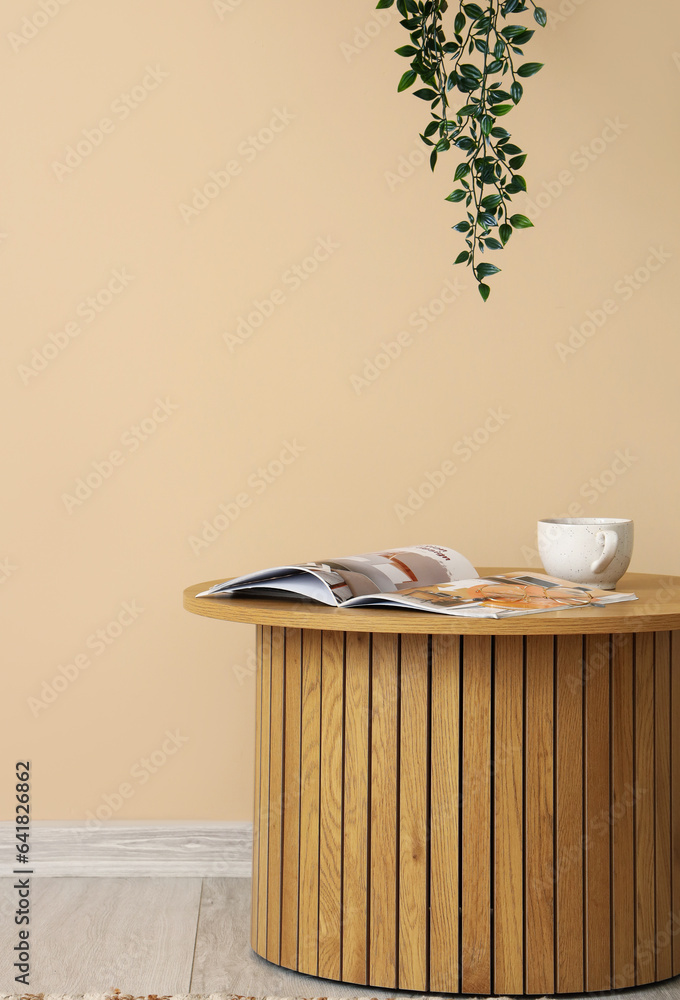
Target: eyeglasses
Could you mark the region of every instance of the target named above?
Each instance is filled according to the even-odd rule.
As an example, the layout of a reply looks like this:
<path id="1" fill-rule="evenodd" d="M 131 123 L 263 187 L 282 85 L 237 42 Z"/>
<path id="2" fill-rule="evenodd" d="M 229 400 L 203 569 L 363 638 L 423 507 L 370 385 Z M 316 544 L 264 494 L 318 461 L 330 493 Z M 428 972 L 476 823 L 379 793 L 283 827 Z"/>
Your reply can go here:
<path id="1" fill-rule="evenodd" d="M 490 584 L 475 587 L 471 596 L 478 596 L 491 603 L 509 607 L 546 608 L 574 607 L 586 605 L 591 602 L 591 595 L 580 590 L 557 587 L 546 588 L 536 585 L 514 584 Z"/>

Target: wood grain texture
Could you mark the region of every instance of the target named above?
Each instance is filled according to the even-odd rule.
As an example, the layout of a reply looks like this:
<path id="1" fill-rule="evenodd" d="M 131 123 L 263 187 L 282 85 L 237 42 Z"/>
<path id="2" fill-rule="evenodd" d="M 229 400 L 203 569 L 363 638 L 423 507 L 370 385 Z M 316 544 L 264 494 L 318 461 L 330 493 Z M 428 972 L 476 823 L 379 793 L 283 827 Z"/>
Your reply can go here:
<path id="1" fill-rule="evenodd" d="M 204 878 L 197 927 L 195 923 L 196 891 L 194 879 L 111 878 L 91 879 L 81 895 L 73 892 L 73 882 L 84 883 L 82 879 L 40 878 L 40 920 L 35 923 L 32 940 L 37 951 L 49 958 L 49 976 L 32 979 L 31 990 L 48 990 L 55 996 L 72 995 L 79 981 L 81 993 L 91 989 L 109 992 L 114 985 L 135 995 L 146 995 L 166 986 L 175 993 L 208 996 L 212 994 L 264 997 L 331 997 L 346 1000 L 357 997 L 357 985 L 314 978 L 276 966 L 257 956 L 249 947 L 248 913 L 251 887 L 250 878 Z M 14 907 L 13 879 L 0 877 L 0 992 L 17 994 L 9 959 L 14 933 L 9 917 Z M 678 981 L 612 994 L 612 1000 L 678 1000 Z M 179 935 L 167 925 L 177 916 L 186 921 L 191 933 Z M 88 900 L 87 920 L 93 924 L 91 932 L 76 912 L 81 898 Z M 370 996 L 385 1000 L 395 997 L 395 991 L 371 988 Z M 188 987 L 182 970 L 191 965 L 193 934 L 195 938 L 191 983 Z M 118 947 L 122 948 L 107 969 L 99 961 Z M 166 921 L 163 907 L 173 908 Z M 130 889 L 121 889 L 120 882 L 130 883 Z M 103 986 L 103 973 L 112 976 Z M 170 981 L 161 972 L 168 968 Z M 130 957 L 125 949 L 132 942 Z M 400 997 L 414 996 L 405 991 Z M 71 975 L 75 967 L 78 980 Z"/>
<path id="2" fill-rule="evenodd" d="M 250 881 L 242 878 L 210 878 L 204 880 L 196 939 L 191 987 L 192 1000 L 195 995 L 216 1000 L 224 1000 L 232 994 L 243 997 L 312 997 L 357 998 L 357 986 L 313 977 L 274 965 L 262 959 L 248 948 L 247 931 L 247 910 L 250 891 Z M 382 998 L 394 997 L 394 992 L 371 989 L 371 997 Z M 81 956 L 86 972 L 89 968 L 86 954 Z"/>
<path id="3" fill-rule="evenodd" d="M 458 862 L 460 842 L 459 805 L 460 731 L 460 639 L 434 635 L 432 643 L 431 716 L 431 882 L 430 945 L 430 990 L 437 992 L 457 991 L 459 978 L 459 910 L 460 894 Z"/>
<path id="4" fill-rule="evenodd" d="M 494 988 L 497 993 L 517 994 L 524 992 L 524 909 L 523 898 L 524 854 L 523 809 L 524 765 L 524 644 L 521 636 L 497 637 L 495 645 L 495 834 L 494 897 L 495 971 Z"/>
<path id="5" fill-rule="evenodd" d="M 399 794 L 400 814 L 399 945 L 399 982 L 407 984 L 409 989 L 427 991 L 428 963 L 428 853 L 429 849 L 428 782 L 428 636 L 406 635 L 401 637 L 401 666 L 400 789 Z"/>
<path id="6" fill-rule="evenodd" d="M 633 636 L 614 636 L 612 642 L 612 847 L 613 913 L 613 984 L 618 988 L 635 986 L 635 882 L 633 877 L 635 868 L 634 791 L 634 699 Z"/>
<path id="7" fill-rule="evenodd" d="M 33 820 L 31 824 L 31 861 L 42 877 L 151 877 L 160 876 L 183 877 L 250 877 L 253 869 L 253 827 L 251 822 L 171 820 L 106 820 L 96 826 L 89 821 L 49 821 Z M 16 851 L 13 844 L 15 823 L 0 821 L 0 870 L 12 870 Z"/>
<path id="8" fill-rule="evenodd" d="M 642 574 L 626 574 L 618 584 L 618 590 L 636 592 L 639 601 L 612 605 L 606 608 L 579 608 L 504 620 L 454 619 L 443 615 L 405 611 L 336 608 L 297 601 L 263 600 L 252 598 L 196 598 L 196 594 L 221 581 L 212 581 L 193 585 L 184 591 L 184 606 L 186 610 L 206 617 L 259 624 L 345 631 L 475 635 L 546 634 L 577 634 L 660 631 L 678 628 L 680 624 L 680 578 Z M 480 568 L 481 575 L 509 572 L 515 568 Z M 673 597 L 661 606 L 658 598 L 660 588 Z"/>
<path id="9" fill-rule="evenodd" d="M 398 979 L 397 956 L 397 884 L 398 876 L 397 865 L 399 834 L 397 824 L 398 739 L 399 639 L 396 635 L 375 634 L 373 638 L 372 661 L 371 786 L 371 811 L 370 834 L 371 838 L 370 895 L 370 982 L 373 986 L 396 987 Z"/>
<path id="10" fill-rule="evenodd" d="M 262 638 L 263 626 L 257 626 L 256 631 L 256 722 L 254 784 L 253 831 L 253 844 L 252 849 L 253 865 L 252 869 L 251 918 L 251 925 L 250 938 L 252 948 L 258 951 L 258 911 L 259 889 L 259 851 L 260 799 L 261 743 L 263 726 L 262 721 L 262 681 L 261 677 L 262 649 Z"/>
<path id="11" fill-rule="evenodd" d="M 289 930 L 284 922 L 288 883 L 297 885 L 288 923 L 299 927 L 297 968 L 379 988 L 466 993 L 546 994 L 628 987 L 671 976 L 674 966 L 678 807 L 673 798 L 675 772 L 680 773 L 674 711 L 680 700 L 674 672 L 678 655 L 668 634 L 499 637 L 287 631 L 285 671 L 280 636 L 262 629 L 260 786 L 258 800 L 266 829 L 257 850 L 258 936 L 263 912 L 267 921 L 258 949 L 273 957 Z M 293 817 L 290 865 L 286 875 L 286 815 Z M 300 773 L 303 781 L 290 807 L 287 790 Z"/>
<path id="12" fill-rule="evenodd" d="M 554 808 L 553 742 L 554 710 L 554 636 L 531 636 L 526 638 L 526 825 L 525 829 L 526 899 L 526 993 L 553 993 L 554 987 L 554 834 L 553 826 Z"/>
<path id="13" fill-rule="evenodd" d="M 636 904 L 637 935 L 636 946 L 636 981 L 639 986 L 653 981 L 656 973 L 655 954 L 655 770 L 654 735 L 655 714 L 654 705 L 654 636 L 650 634 L 635 636 L 636 714 Z"/>
<path id="14" fill-rule="evenodd" d="M 487 636 L 465 636 L 463 644 L 463 765 L 462 856 L 462 926 L 461 957 L 462 993 L 489 993 L 491 989 L 491 942 L 490 869 L 489 858 L 491 835 L 490 793 L 491 733 L 491 638 Z"/>
<path id="15" fill-rule="evenodd" d="M 191 992 L 206 995 L 213 993 L 235 993 L 245 996 L 268 997 L 317 997 L 356 998 L 360 992 L 354 984 L 332 982 L 302 975 L 271 965 L 249 951 L 247 944 L 247 922 L 242 918 L 247 912 L 249 881 L 242 879 L 206 879 L 204 883 L 194 974 Z M 678 981 L 672 981 L 659 985 L 610 994 L 612 1000 L 678 1000 Z M 370 996 L 386 1000 L 394 997 L 417 1000 L 423 995 L 370 988 Z M 571 1000 L 589 1000 L 593 995 L 576 994 Z M 86 973 L 89 968 L 87 955 L 80 952 Z M 210 910 L 205 914 L 206 904 L 210 904 Z"/>
<path id="16" fill-rule="evenodd" d="M 557 725 L 557 833 L 556 938 L 557 947 L 556 988 L 561 992 L 578 992 L 584 989 L 584 895 L 583 804 L 584 797 L 583 776 L 583 711 L 584 689 L 583 664 L 583 639 L 579 636 L 558 636 L 556 641 Z"/>
<path id="17" fill-rule="evenodd" d="M 284 805 L 283 820 L 281 880 L 281 925 L 280 962 L 290 968 L 297 968 L 298 942 L 299 856 L 300 848 L 300 770 L 301 740 L 302 634 L 299 629 L 285 628 L 284 729 L 285 737 L 283 801 Z"/>
<path id="18" fill-rule="evenodd" d="M 525 769 L 528 786 L 549 789 L 550 768 L 555 766 L 557 778 L 557 974 L 557 990 L 576 990 L 571 974 L 575 955 L 568 942 L 583 939 L 583 898 L 578 896 L 578 885 L 583 883 L 577 858 L 586 857 L 586 929 L 588 973 L 592 975 L 593 961 L 600 962 L 601 939 L 610 947 L 606 933 L 597 937 L 593 925 L 593 901 L 596 889 L 608 908 L 608 891 L 613 903 L 605 931 L 611 926 L 611 972 L 616 987 L 630 981 L 635 967 L 630 961 L 634 923 L 637 923 L 638 974 L 658 978 L 668 974 L 680 921 L 672 922 L 678 902 L 678 803 L 672 796 L 675 775 L 680 773 L 676 724 L 680 711 L 680 686 L 677 682 L 678 637 L 642 635 L 632 640 L 625 636 L 586 640 L 585 693 L 582 687 L 580 650 L 584 641 L 572 636 L 557 637 L 555 714 L 557 761 L 550 760 L 550 741 L 547 734 L 551 701 L 543 675 L 548 657 L 536 647 L 527 649 L 527 679 L 520 667 L 519 640 L 509 637 L 495 643 L 495 662 L 492 666 L 489 638 L 481 637 L 478 645 L 465 638 L 466 656 L 462 670 L 458 664 L 459 638 L 432 637 L 431 696 L 428 715 L 427 684 L 428 658 L 422 656 L 425 640 L 417 636 L 408 637 L 403 690 L 399 761 L 408 763 L 400 790 L 409 802 L 404 816 L 420 818 L 416 826 L 416 848 L 421 842 L 417 835 L 423 828 L 423 787 L 417 787 L 416 776 L 424 774 L 427 788 L 428 770 L 427 725 L 430 721 L 430 812 L 431 820 L 429 957 L 431 980 L 427 987 L 441 993 L 459 991 L 458 968 L 453 965 L 458 952 L 457 920 L 458 866 L 458 776 L 461 703 L 463 710 L 463 888 L 461 896 L 463 918 L 463 958 L 469 959 L 469 942 L 490 943 L 488 933 L 492 902 L 495 908 L 491 926 L 494 932 L 493 947 L 486 946 L 488 962 L 472 970 L 481 981 L 484 969 L 490 974 L 492 960 L 497 979 L 490 986 L 505 991 L 497 972 L 516 967 L 517 935 L 510 929 L 504 939 L 501 900 L 510 899 L 521 921 L 523 915 L 508 879 L 517 858 L 517 830 L 513 830 L 512 801 L 518 798 L 512 782 L 513 767 L 510 763 L 518 748 L 512 734 L 522 730 L 518 709 L 525 709 L 526 735 L 521 749 L 531 758 L 530 739 L 543 741 L 545 752 L 536 756 L 537 774 L 531 775 L 531 764 Z M 100 989 L 110 989 L 113 984 L 133 992 L 154 992 L 159 981 L 171 990 L 229 992 L 236 987 L 242 994 L 356 996 L 356 985 L 337 986 L 329 979 L 319 981 L 288 972 L 250 954 L 246 944 L 252 928 L 245 915 L 247 909 L 218 902 L 216 879 L 205 892 L 206 913 L 199 919 L 192 983 L 187 985 L 185 971 L 190 967 L 182 957 L 182 935 L 190 942 L 195 929 L 197 883 L 189 879 L 142 879 L 139 893 L 119 888 L 123 880 L 54 879 L 55 887 L 43 896 L 40 886 L 51 881 L 36 878 L 33 898 L 36 904 L 35 954 L 47 954 L 50 965 L 40 986 L 59 993 L 73 992 L 73 983 L 86 982 L 89 991 L 103 969 L 112 976 Z M 356 957 L 355 942 L 363 956 L 358 975 L 366 976 L 367 941 L 379 949 L 383 940 L 374 924 L 382 917 L 372 904 L 378 900 L 379 879 L 370 878 L 370 898 L 367 893 L 369 865 L 372 877 L 380 863 L 376 856 L 384 840 L 375 841 L 371 827 L 383 811 L 379 803 L 385 803 L 384 843 L 393 847 L 393 861 L 383 869 L 391 876 L 391 891 L 395 889 L 397 830 L 394 756 L 397 743 L 396 679 L 398 668 L 393 636 L 374 637 L 348 636 L 347 642 L 358 642 L 354 674 L 350 678 L 342 715 L 341 637 L 335 633 L 307 643 L 307 658 L 317 665 L 322 684 L 318 695 L 302 701 L 300 694 L 300 635 L 287 634 L 283 691 L 277 691 L 276 667 L 281 658 L 278 636 L 273 636 L 273 672 L 271 638 L 263 628 L 260 647 L 263 659 L 259 695 L 266 726 L 260 726 L 264 750 L 261 754 L 262 780 L 257 802 L 263 809 L 265 836 L 276 807 L 276 796 L 272 799 L 270 775 L 276 775 L 277 715 L 277 705 L 283 713 L 284 754 L 282 776 L 284 783 L 283 842 L 285 846 L 288 801 L 286 797 L 286 768 L 291 732 L 299 734 L 301 718 L 308 710 L 322 730 L 317 754 L 321 768 L 316 775 L 323 791 L 319 800 L 319 817 L 328 809 L 328 826 L 320 818 L 331 861 L 339 855 L 331 847 L 338 834 L 338 794 L 330 795 L 331 787 L 340 792 L 337 743 L 332 734 L 342 732 L 342 719 L 353 719 L 355 763 L 349 774 L 359 779 L 345 786 L 345 803 L 354 813 L 354 821 L 350 821 L 350 836 L 355 838 L 356 850 L 351 856 L 344 841 L 344 895 L 353 894 L 358 903 L 357 911 L 344 910 L 344 958 L 351 963 Z M 271 900 L 276 898 L 277 885 L 268 878 L 275 852 L 267 838 L 265 858 L 266 881 L 260 880 L 270 922 L 277 917 Z M 401 932 L 401 938 L 420 960 L 422 938 L 428 939 L 427 908 L 417 926 Z M 670 983 L 667 987 L 631 992 L 626 998 L 674 1000 L 678 983 Z M 420 869 L 417 864 L 407 875 L 406 898 L 422 903 Z M 11 932 L 12 898 L 0 890 L 0 913 Z M 585 822 L 589 838 L 584 851 L 576 836 L 583 819 L 578 806 L 586 798 Z M 333 893 L 339 882 L 329 869 L 329 913 L 337 915 L 339 903 Z M 491 774 L 493 778 L 494 807 L 495 830 L 485 821 L 483 805 L 491 806 Z M 156 882 L 179 885 L 183 881 L 182 892 L 173 897 L 156 890 Z M 89 880 L 107 884 L 105 892 L 87 890 L 85 906 L 80 890 Z M 396 928 L 393 915 L 385 939 L 392 944 L 393 972 Z M 297 702 L 292 703 L 292 728 L 287 727 L 288 695 L 297 690 Z M 611 863 L 604 864 L 598 837 L 611 847 Z M 331 942 L 329 966 L 338 975 L 336 942 Z M 63 930 L 67 927 L 77 940 L 73 957 L 63 953 L 73 943 Z M 0 977 L 10 969 L 5 957 L 7 949 L 0 949 Z M 531 787 L 527 787 L 527 830 L 531 829 Z M 118 912 L 118 904 L 123 895 L 134 916 Z M 152 985 L 145 977 L 149 964 L 159 972 Z M 236 962 L 233 941 L 243 941 L 242 957 Z M 163 968 L 179 974 L 174 985 L 165 978 Z M 422 965 L 414 965 L 414 976 L 422 987 Z M 290 664 L 297 662 L 298 671 L 290 685 Z M 263 948 L 272 937 L 271 926 L 266 926 Z M 527 983 L 536 975 L 536 966 L 526 971 Z M 257 850 L 257 869 L 260 873 L 262 839 Z M 99 900 L 101 914 L 93 913 L 90 904 Z M 382 789 L 381 773 L 394 783 Z M 419 861 L 418 850 L 407 861 L 408 866 Z M 651 929 L 645 939 L 640 917 Z M 407 882 L 415 872 L 414 894 Z M 485 761 L 485 765 L 475 769 L 470 761 Z M 107 941 L 110 935 L 115 943 L 115 956 Z M 84 908 L 87 916 L 87 928 L 79 915 Z M 71 906 L 80 912 L 74 919 L 68 912 Z M 128 932 L 131 927 L 136 937 L 131 946 Z M 652 877 L 639 874 L 646 864 Z M 160 854 L 164 856 L 166 845 L 160 838 Z M 593 851 L 597 852 L 598 865 L 593 869 Z M 285 896 L 281 883 L 281 918 Z M 347 861 L 350 855 L 354 866 L 349 874 Z M 585 755 L 580 738 L 584 732 L 586 740 Z M 371 992 L 380 997 L 380 989 L 372 985 Z M 341 972 L 351 983 L 357 977 L 345 973 Z M 296 796 L 291 814 L 299 810 Z M 411 833 L 406 844 L 412 846 L 415 838 Z M 582 788 L 580 777 L 585 771 L 586 783 Z M 501 862 L 505 850 L 511 861 Z M 538 768 L 538 758 L 544 758 L 544 767 Z M 546 960 L 543 953 L 538 956 L 539 965 Z M 436 986 L 433 974 L 442 973 Z M 44 947 L 42 932 L 50 937 Z M 635 802 L 635 823 L 630 819 Z M 73 975 L 76 960 L 79 980 Z M 633 914 L 625 900 L 633 901 Z M 460 703 L 461 677 L 464 699 Z M 324 805 L 326 785 L 330 794 Z M 425 767 L 422 761 L 425 737 Z M 638 878 L 631 879 L 633 866 Z M 239 990 L 235 984 L 249 983 Z M 427 807 L 424 829 L 427 836 Z M 485 992 L 475 985 L 474 993 Z M 585 717 L 580 713 L 585 700 Z M 207 912 L 214 902 L 212 917 Z M 539 825 L 544 820 L 539 809 Z M 359 882 L 353 876 L 358 868 Z M 139 912 L 145 919 L 139 925 Z M 410 982 L 399 985 L 413 988 Z"/>
<path id="19" fill-rule="evenodd" d="M 671 806 L 671 749 L 670 730 L 671 720 L 670 633 L 665 632 L 654 635 L 655 685 L 655 802 L 656 902 L 656 980 L 671 978 L 673 969 L 672 912 Z"/>
<path id="20" fill-rule="evenodd" d="M 260 792 L 258 830 L 259 857 L 258 862 L 258 897 L 257 901 L 258 919 L 257 939 L 259 952 L 265 952 L 267 940 L 267 899 L 268 877 L 268 827 L 269 789 L 269 754 L 271 667 L 271 627 L 262 625 L 261 646 L 261 661 L 258 667 L 261 675 L 261 695 L 260 772 Z"/>
<path id="21" fill-rule="evenodd" d="M 321 763 L 319 873 L 319 976 L 337 979 L 341 977 L 342 822 L 343 711 L 344 671 L 344 639 L 342 633 L 324 632 L 322 638 L 322 698 Z"/>
<path id="22" fill-rule="evenodd" d="M 273 916 L 267 922 L 266 958 L 276 964 L 280 962 L 282 835 L 283 787 L 284 694 L 285 648 L 285 628 L 272 628 L 271 643 L 270 733 L 269 773 L 268 842 L 268 870 L 267 901 L 268 911 Z"/>
<path id="23" fill-rule="evenodd" d="M 369 696 L 370 636 L 365 633 L 348 633 L 346 637 L 345 694 L 345 751 L 343 870 L 343 951 L 342 957 L 343 979 L 356 983 L 367 983 L 368 863 L 367 855 L 369 723 L 368 712 Z"/>
<path id="24" fill-rule="evenodd" d="M 331 997 L 335 1000 L 357 998 L 357 985 L 313 977 L 273 965 L 259 957 L 248 948 L 247 925 L 247 909 L 250 890 L 250 880 L 240 878 L 224 879 L 204 879 L 199 922 L 197 932 L 191 993 L 215 1000 L 224 1000 L 232 994 L 242 997 L 294 998 L 307 997 Z M 395 992 L 372 988 L 369 996 L 387 1000 L 395 997 Z M 87 971 L 87 957 L 80 954 Z M 398 995 L 408 997 L 408 993 Z"/>
<path id="25" fill-rule="evenodd" d="M 672 751 L 672 784 L 673 794 L 672 817 L 672 900 L 674 924 L 673 929 L 673 972 L 675 976 L 680 975 L 680 631 L 673 631 L 671 635 L 671 688 L 672 720 L 671 729 Z"/>
<path id="26" fill-rule="evenodd" d="M 115 987 L 134 996 L 185 994 L 189 992 L 192 963 L 201 892 L 201 879 L 195 878 L 33 878 L 31 886 L 31 905 L 32 909 L 30 990 L 37 993 L 78 995 L 109 992 Z M 4 917 L 0 934 L 0 989 L 15 995 L 26 988 L 14 982 L 12 949 L 17 940 L 17 927 Z M 243 933 L 247 943 L 249 925 L 246 910 L 244 914 Z M 16 906 L 15 889 L 11 895 Z"/>
<path id="27" fill-rule="evenodd" d="M 199 914 L 194 951 L 190 989 L 191 993 L 205 995 L 230 990 L 237 990 L 248 962 L 239 928 L 245 919 L 248 894 L 244 890 L 244 879 L 208 878 L 203 881 Z"/>
<path id="28" fill-rule="evenodd" d="M 611 984 L 611 923 L 610 787 L 610 637 L 604 636 L 586 636 L 585 648 L 584 673 L 586 678 L 585 697 L 585 857 L 586 958 L 585 988 L 592 991 L 609 989 Z"/>
<path id="29" fill-rule="evenodd" d="M 298 970 L 313 975 L 318 973 L 319 850 L 321 686 L 321 635 L 319 631 L 305 630 L 302 634 L 302 698 L 300 824 L 300 863 L 298 921 Z"/>

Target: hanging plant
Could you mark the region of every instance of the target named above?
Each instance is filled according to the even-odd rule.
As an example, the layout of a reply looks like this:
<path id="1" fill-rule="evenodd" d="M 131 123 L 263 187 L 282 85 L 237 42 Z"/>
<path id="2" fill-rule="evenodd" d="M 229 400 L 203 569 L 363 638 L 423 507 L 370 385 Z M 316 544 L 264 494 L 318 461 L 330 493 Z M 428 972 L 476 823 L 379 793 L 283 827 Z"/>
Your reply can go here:
<path id="1" fill-rule="evenodd" d="M 449 6 L 446 0 L 396 0 L 397 9 L 403 18 L 400 23 L 409 32 L 410 42 L 395 51 L 411 60 L 410 67 L 399 80 L 398 91 L 407 91 L 419 78 L 426 86 L 415 91 L 415 96 L 431 104 L 431 120 L 420 137 L 431 149 L 430 164 L 433 171 L 439 154 L 455 147 L 466 155 L 453 174 L 457 186 L 445 200 L 455 203 L 465 202 L 466 217 L 451 228 L 464 235 L 467 246 L 454 261 L 471 266 L 484 302 L 491 292 L 484 279 L 501 271 L 496 265 L 479 259 L 487 251 L 500 250 L 506 245 L 513 231 L 533 227 L 526 215 L 511 213 L 510 204 L 513 195 L 526 190 L 526 181 L 520 172 L 527 155 L 511 141 L 511 133 L 496 122 L 508 114 L 523 97 L 523 80 L 536 74 L 544 64 L 523 61 L 523 48 L 535 32 L 521 24 L 506 23 L 509 16 L 530 10 L 526 0 L 488 0 L 485 7 L 461 0 L 453 22 L 453 40 L 447 40 L 443 26 L 443 16 Z M 530 0 L 534 20 L 542 27 L 547 23 L 547 12 Z M 395 0 L 378 0 L 377 9 L 392 7 Z M 458 109 L 450 112 L 450 104 L 463 103 Z"/>

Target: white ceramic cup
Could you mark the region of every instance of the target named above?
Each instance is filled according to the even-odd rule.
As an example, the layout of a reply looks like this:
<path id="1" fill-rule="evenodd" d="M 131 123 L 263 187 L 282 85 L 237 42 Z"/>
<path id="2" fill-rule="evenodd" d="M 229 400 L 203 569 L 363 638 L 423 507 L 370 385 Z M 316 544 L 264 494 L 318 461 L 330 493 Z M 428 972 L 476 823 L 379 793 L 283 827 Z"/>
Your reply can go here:
<path id="1" fill-rule="evenodd" d="M 628 568 L 633 550 L 634 526 L 632 520 L 612 518 L 547 518 L 538 521 L 538 549 L 543 566 L 547 573 L 578 584 L 613 591 L 618 581 Z"/>

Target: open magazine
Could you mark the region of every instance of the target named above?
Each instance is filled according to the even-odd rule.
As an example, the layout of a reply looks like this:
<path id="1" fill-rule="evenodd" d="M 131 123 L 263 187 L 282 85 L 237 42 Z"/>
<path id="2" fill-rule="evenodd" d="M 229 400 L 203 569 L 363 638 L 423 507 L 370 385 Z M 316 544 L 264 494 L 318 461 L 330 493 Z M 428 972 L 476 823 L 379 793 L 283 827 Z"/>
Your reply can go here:
<path id="1" fill-rule="evenodd" d="M 422 611 L 472 618 L 503 618 L 585 605 L 599 607 L 614 603 L 636 599 L 635 594 L 587 589 L 543 574 L 523 571 L 481 579 L 471 563 L 459 553 L 449 548 L 433 545 L 419 545 L 347 557 L 271 568 L 225 581 L 196 596 L 201 597 L 233 597 L 238 596 L 298 598 L 342 608 L 385 607 L 393 609 Z M 572 593 L 574 603 L 557 604 L 565 588 Z M 549 599 L 551 589 L 556 597 Z"/>

